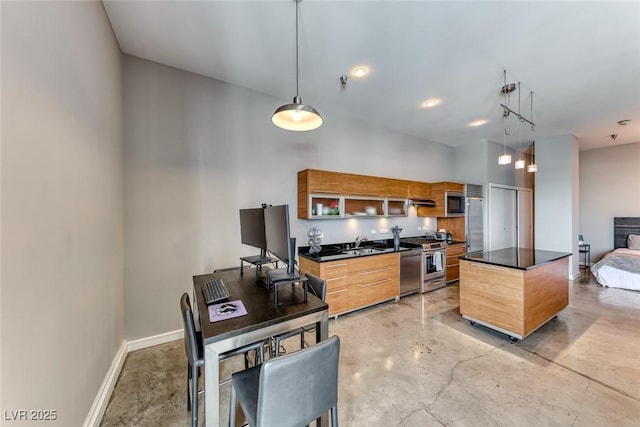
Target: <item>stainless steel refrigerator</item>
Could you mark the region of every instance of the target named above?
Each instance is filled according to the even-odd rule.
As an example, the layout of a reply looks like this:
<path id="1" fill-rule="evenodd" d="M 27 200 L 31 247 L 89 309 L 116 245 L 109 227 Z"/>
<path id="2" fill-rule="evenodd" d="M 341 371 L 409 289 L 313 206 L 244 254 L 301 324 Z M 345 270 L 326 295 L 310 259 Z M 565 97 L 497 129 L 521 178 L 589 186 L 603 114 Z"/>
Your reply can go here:
<path id="1" fill-rule="evenodd" d="M 465 186 L 466 206 L 465 212 L 466 244 L 466 252 L 482 251 L 484 248 L 484 235 L 483 230 L 484 226 L 483 217 L 483 185 L 468 184 Z"/>

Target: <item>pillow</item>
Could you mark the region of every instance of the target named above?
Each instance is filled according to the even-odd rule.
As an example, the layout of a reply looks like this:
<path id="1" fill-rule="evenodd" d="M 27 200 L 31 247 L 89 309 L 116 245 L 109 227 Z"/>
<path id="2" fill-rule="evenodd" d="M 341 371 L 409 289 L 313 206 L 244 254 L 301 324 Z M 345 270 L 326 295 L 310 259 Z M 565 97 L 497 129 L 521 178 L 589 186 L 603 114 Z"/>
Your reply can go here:
<path id="1" fill-rule="evenodd" d="M 640 250 L 640 235 L 629 234 L 627 238 L 627 246 L 629 249 Z"/>

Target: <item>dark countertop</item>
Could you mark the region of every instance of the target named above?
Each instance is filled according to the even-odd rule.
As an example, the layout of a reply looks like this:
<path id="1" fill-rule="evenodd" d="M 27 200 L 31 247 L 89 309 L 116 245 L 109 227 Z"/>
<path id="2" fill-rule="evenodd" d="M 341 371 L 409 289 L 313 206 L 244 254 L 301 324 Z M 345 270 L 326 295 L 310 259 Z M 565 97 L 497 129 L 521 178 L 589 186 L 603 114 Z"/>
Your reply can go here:
<path id="1" fill-rule="evenodd" d="M 512 247 L 493 251 L 481 251 L 468 253 L 459 257 L 459 259 L 479 262 L 494 265 L 510 268 L 525 270 L 536 268 L 543 264 L 561 259 L 573 255 L 570 253 Z"/>
<path id="2" fill-rule="evenodd" d="M 366 241 L 360 245 L 360 249 L 371 250 L 370 252 L 360 252 L 358 253 L 346 252 L 355 250 L 353 242 L 321 245 L 322 251 L 316 254 L 308 254 L 310 246 L 299 247 L 298 254 L 300 256 L 316 262 L 324 262 L 344 259 L 359 258 L 365 256 L 372 256 L 390 253 L 397 253 L 414 249 L 409 247 L 401 245 L 400 249 L 396 252 L 393 248 L 393 239 Z"/>
<path id="3" fill-rule="evenodd" d="M 348 250 L 353 250 L 353 242 L 331 244 L 321 245 L 322 251 L 316 254 L 308 254 L 310 246 L 301 246 L 298 250 L 298 255 L 316 262 L 323 262 L 344 259 L 356 258 L 364 256 L 370 256 L 398 252 L 403 252 L 416 248 L 405 243 L 401 242 L 399 250 L 395 251 L 393 248 L 393 239 L 381 239 L 383 240 L 364 241 L 359 248 L 363 249 L 373 249 L 374 251 L 367 253 L 361 252 L 357 254 L 344 252 Z M 453 240 L 449 245 L 464 244 L 464 241 L 457 241 Z"/>

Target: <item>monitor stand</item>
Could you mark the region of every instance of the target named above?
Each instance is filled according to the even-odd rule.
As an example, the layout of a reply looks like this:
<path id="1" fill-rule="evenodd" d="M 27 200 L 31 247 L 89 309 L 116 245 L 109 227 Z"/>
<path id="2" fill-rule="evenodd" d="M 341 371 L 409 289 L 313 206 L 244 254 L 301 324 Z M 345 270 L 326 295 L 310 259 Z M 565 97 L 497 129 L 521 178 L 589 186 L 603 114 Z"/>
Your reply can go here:
<path id="1" fill-rule="evenodd" d="M 268 257 L 265 250 L 263 248 L 260 255 L 243 257 L 240 258 L 241 262 L 240 271 L 242 276 L 244 269 L 243 263 L 246 262 L 252 264 L 256 266 L 256 282 L 261 284 L 260 278 L 260 274 L 262 270 L 262 265 L 267 264 L 274 263 L 277 270 L 279 260 L 275 258 Z"/>
<path id="2" fill-rule="evenodd" d="M 272 283 L 284 281 L 295 281 L 300 279 L 300 275 L 297 271 L 289 272 L 289 268 L 281 268 L 277 269 L 266 270 L 267 279 Z"/>

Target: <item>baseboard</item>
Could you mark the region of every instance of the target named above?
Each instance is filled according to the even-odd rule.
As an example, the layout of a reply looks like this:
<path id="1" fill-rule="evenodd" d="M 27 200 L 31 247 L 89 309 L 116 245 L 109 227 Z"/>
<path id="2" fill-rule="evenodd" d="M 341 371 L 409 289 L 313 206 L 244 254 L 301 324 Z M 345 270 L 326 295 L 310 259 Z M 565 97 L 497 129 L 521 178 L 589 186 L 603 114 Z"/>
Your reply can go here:
<path id="1" fill-rule="evenodd" d="M 124 339 L 115 356 L 88 414 L 84 422 L 83 427 L 98 427 L 107 408 L 110 398 L 119 376 L 121 370 L 126 358 L 127 353 L 133 351 L 165 343 L 183 338 L 183 329 L 173 331 L 128 342 Z"/>
<path id="2" fill-rule="evenodd" d="M 183 338 L 183 329 L 172 331 L 156 335 L 135 340 L 128 342 L 128 352 L 129 352 L 149 347 L 162 344 L 173 341 L 178 340 Z"/>
<path id="3" fill-rule="evenodd" d="M 100 387 L 83 425 L 85 427 L 98 427 L 101 421 L 110 399 L 113 390 L 115 386 L 127 354 L 127 343 L 124 339 L 115 356 L 103 382 Z"/>

